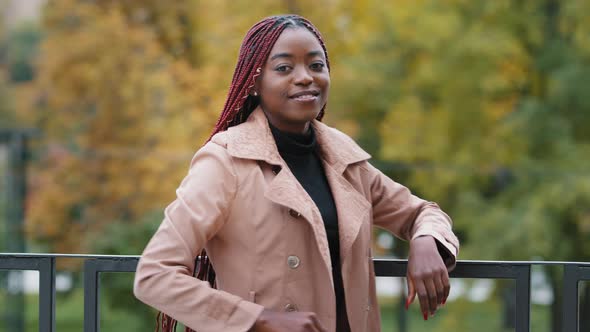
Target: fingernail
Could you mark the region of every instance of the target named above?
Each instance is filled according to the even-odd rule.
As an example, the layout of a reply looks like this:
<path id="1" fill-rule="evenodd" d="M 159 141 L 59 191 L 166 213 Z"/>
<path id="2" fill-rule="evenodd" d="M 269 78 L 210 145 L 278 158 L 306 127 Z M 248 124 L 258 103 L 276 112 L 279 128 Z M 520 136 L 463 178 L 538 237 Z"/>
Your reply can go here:
<path id="1" fill-rule="evenodd" d="M 410 302 L 409 304 L 409 297 L 407 300 L 406 298 L 405 309 L 408 310 Z"/>
<path id="2" fill-rule="evenodd" d="M 428 316 L 427 313 L 423 313 L 424 320 L 427 321 L 428 320 Z"/>
<path id="3" fill-rule="evenodd" d="M 443 299 L 442 304 L 445 305 L 447 299 L 445 299 L 447 298 Z"/>

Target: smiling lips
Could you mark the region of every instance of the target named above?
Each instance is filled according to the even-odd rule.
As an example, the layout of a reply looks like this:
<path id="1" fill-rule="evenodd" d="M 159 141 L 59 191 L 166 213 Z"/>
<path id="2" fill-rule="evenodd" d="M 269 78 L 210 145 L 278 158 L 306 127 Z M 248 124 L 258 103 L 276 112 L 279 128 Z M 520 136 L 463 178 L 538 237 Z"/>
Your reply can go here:
<path id="1" fill-rule="evenodd" d="M 295 100 L 296 101 L 305 102 L 314 101 L 318 98 L 319 94 L 320 94 L 318 90 L 305 90 L 307 91 L 302 91 L 294 94 L 290 96 L 290 98 Z"/>

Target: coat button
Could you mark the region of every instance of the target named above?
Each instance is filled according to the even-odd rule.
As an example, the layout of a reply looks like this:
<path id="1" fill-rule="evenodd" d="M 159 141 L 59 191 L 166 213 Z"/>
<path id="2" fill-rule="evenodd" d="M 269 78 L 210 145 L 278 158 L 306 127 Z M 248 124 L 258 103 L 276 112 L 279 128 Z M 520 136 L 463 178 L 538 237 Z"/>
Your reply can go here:
<path id="1" fill-rule="evenodd" d="M 300 264 L 300 258 L 294 255 L 290 255 L 292 256 L 288 256 L 287 262 L 289 267 L 292 269 L 296 269 Z"/>
<path id="2" fill-rule="evenodd" d="M 295 305 L 291 303 L 290 303 L 286 305 L 285 304 L 284 310 L 287 312 L 294 312 L 298 310 L 296 305 Z"/>
<path id="3" fill-rule="evenodd" d="M 294 210 L 290 209 L 289 210 L 289 214 L 294 218 L 300 218 L 301 216 L 302 215 L 298 212 Z"/>
<path id="4" fill-rule="evenodd" d="M 272 173 L 276 175 L 281 171 L 281 167 L 277 165 L 273 165 L 275 166 L 272 166 Z"/>

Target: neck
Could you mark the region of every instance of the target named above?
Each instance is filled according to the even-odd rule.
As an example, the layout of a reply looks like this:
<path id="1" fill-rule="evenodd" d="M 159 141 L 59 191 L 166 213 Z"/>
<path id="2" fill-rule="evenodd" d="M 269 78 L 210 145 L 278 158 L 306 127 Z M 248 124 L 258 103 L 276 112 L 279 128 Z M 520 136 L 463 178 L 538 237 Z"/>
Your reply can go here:
<path id="1" fill-rule="evenodd" d="M 304 135 L 308 135 L 310 133 L 311 125 L 311 121 L 307 121 L 303 123 L 300 122 L 288 123 L 281 122 L 274 119 L 265 112 L 264 113 L 267 119 L 270 124 L 281 131 L 292 134 Z"/>

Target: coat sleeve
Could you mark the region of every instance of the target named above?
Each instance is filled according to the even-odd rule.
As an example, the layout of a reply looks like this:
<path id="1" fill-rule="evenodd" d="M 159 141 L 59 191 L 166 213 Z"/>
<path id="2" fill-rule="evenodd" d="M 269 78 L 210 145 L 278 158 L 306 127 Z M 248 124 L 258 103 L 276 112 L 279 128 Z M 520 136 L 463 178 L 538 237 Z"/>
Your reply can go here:
<path id="1" fill-rule="evenodd" d="M 386 229 L 398 237 L 408 241 L 420 236 L 429 235 L 436 239 L 438 249 L 449 270 L 455 267 L 459 247 L 459 242 L 452 230 L 452 222 L 449 216 L 441 210 L 436 203 L 426 201 L 412 194 L 408 188 L 394 181 L 366 161 L 365 166 L 369 176 L 374 225 Z"/>
<path id="2" fill-rule="evenodd" d="M 222 146 L 209 142 L 197 152 L 192 161 L 189 172 L 176 191 L 177 197 L 165 210 L 164 220 L 146 247 L 141 257 L 136 271 L 134 283 L 134 294 L 141 301 L 167 314 L 195 330 L 202 332 L 244 332 L 250 329 L 262 311 L 263 307 L 226 292 L 211 288 L 208 282 L 202 281 L 192 276 L 195 258 L 206 244 L 224 224 L 227 214 L 237 190 L 237 181 L 231 158 Z"/>

